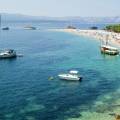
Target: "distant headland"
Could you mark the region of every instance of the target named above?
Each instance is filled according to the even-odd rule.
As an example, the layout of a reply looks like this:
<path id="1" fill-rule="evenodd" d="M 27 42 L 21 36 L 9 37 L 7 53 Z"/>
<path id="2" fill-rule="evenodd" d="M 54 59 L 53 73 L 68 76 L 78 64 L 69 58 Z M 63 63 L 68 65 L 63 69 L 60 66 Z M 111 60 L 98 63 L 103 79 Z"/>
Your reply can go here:
<path id="1" fill-rule="evenodd" d="M 45 21 L 49 20 L 50 21 L 67 21 L 69 22 L 76 21 L 82 24 L 90 24 L 88 23 L 93 24 L 91 23 L 96 24 L 109 24 L 120 23 L 120 16 L 106 17 L 81 17 L 79 16 L 75 17 L 77 16 L 65 17 L 55 17 L 39 16 L 34 16 L 19 14 L 14 14 L 4 13 L 0 13 L 2 17 L 2 21 L 38 21 L 42 20 Z"/>

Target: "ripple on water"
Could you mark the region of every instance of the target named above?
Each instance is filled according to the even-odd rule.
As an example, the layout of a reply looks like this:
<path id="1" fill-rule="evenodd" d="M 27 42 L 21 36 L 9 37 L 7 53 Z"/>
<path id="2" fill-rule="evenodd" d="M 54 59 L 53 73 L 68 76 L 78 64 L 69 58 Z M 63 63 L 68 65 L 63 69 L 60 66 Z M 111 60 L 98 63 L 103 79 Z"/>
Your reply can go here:
<path id="1" fill-rule="evenodd" d="M 11 119 L 14 115 L 14 113 L 7 113 L 9 114 L 5 114 L 5 118 L 7 119 Z"/>
<path id="2" fill-rule="evenodd" d="M 31 96 L 31 97 L 26 98 L 26 101 L 31 102 L 36 100 L 36 97 L 35 96 Z"/>

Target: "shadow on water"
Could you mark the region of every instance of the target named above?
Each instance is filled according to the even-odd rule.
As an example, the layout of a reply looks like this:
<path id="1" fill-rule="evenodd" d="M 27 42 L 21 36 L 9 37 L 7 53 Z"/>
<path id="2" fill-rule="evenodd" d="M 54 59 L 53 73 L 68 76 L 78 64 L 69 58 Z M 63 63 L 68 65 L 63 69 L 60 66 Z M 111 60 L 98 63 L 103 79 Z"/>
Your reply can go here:
<path id="1" fill-rule="evenodd" d="M 0 62 L 13 62 L 17 60 L 17 57 L 13 58 L 2 58 L 1 57 Z"/>

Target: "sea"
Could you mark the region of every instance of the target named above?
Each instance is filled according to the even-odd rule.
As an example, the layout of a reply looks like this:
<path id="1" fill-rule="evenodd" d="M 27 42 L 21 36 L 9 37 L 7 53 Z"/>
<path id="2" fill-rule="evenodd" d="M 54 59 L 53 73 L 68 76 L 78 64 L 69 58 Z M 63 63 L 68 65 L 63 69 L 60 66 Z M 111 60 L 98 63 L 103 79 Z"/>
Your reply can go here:
<path id="1" fill-rule="evenodd" d="M 0 120 L 115 120 L 115 114 L 120 114 L 120 56 L 112 56 L 104 55 L 100 53 L 100 42 L 96 39 L 80 36 L 75 35 L 70 33 L 54 31 L 54 29 L 65 28 L 69 23 L 58 21 L 41 21 L 39 22 L 13 22 L 3 23 L 3 26 L 9 26 L 10 30 L 6 31 L 0 30 L 0 50 L 9 49 L 14 49 L 19 54 L 23 54 L 23 57 L 18 57 L 15 59 L 6 59 L 0 60 Z M 72 82 L 68 81 L 60 80 L 57 75 L 61 73 L 65 73 L 70 70 L 78 70 L 80 74 L 83 78 L 81 82 Z M 86 29 L 94 25 L 92 24 L 81 24 L 75 21 L 74 26 L 81 29 Z M 22 27 L 29 25 L 37 27 L 37 30 L 26 30 Z M 106 25 L 102 24 L 99 24 L 98 27 L 102 29 Z M 55 79 L 48 79 L 52 77 Z"/>

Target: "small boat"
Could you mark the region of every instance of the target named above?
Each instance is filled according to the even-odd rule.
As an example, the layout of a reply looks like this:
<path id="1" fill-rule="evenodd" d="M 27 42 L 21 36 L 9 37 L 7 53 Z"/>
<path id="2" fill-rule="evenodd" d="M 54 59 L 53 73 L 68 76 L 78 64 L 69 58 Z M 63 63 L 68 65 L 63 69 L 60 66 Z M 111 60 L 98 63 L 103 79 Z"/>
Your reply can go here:
<path id="1" fill-rule="evenodd" d="M 0 29 L 3 30 L 9 30 L 9 27 L 3 27 L 2 29 L 2 15 L 0 15 Z"/>
<path id="2" fill-rule="evenodd" d="M 106 37 L 106 43 L 101 45 L 100 47 L 101 53 L 111 55 L 118 55 L 119 53 L 119 52 L 118 48 L 108 45 L 108 34 Z"/>
<path id="3" fill-rule="evenodd" d="M 101 48 L 101 53 L 111 55 L 118 55 L 119 54 L 119 50 L 115 47 L 114 47 L 107 45 L 102 45 Z"/>
<path id="4" fill-rule="evenodd" d="M 3 28 L 1 29 L 3 30 L 9 30 L 9 27 L 5 27 Z"/>
<path id="5" fill-rule="evenodd" d="M 29 26 L 25 26 L 24 29 L 27 30 L 36 30 L 36 27 Z"/>
<path id="6" fill-rule="evenodd" d="M 2 52 L 0 52 L 0 59 L 10 58 L 14 58 L 17 57 L 16 52 L 14 50 L 10 49 L 8 50 L 6 50 Z"/>
<path id="7" fill-rule="evenodd" d="M 62 74 L 59 74 L 58 76 L 60 79 L 72 81 L 79 81 L 83 78 L 79 75 L 78 76 L 78 71 L 74 70 L 71 70 L 69 73 L 65 74 L 66 73 Z"/>

